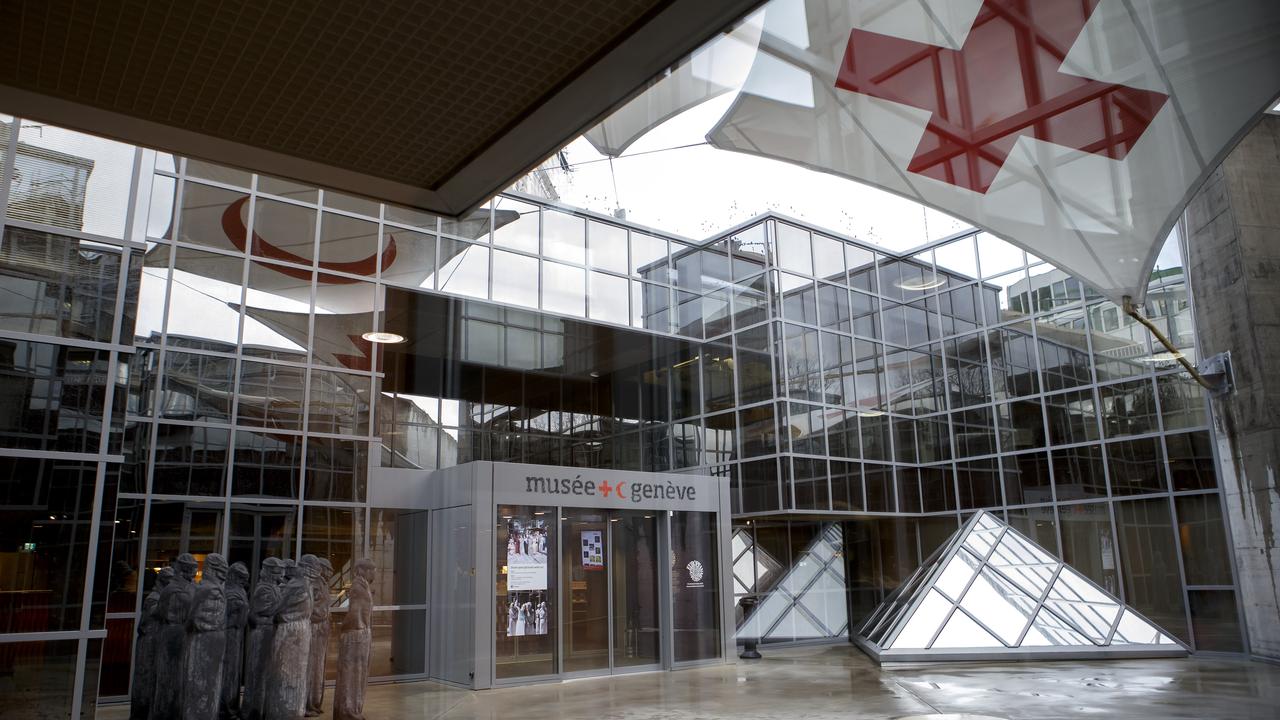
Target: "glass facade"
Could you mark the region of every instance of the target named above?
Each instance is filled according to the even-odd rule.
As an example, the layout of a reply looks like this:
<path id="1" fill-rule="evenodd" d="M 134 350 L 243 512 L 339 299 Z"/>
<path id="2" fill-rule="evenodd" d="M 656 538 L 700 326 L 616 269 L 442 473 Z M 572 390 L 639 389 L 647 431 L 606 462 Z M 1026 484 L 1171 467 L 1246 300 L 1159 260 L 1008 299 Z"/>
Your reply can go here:
<path id="1" fill-rule="evenodd" d="M 134 617 L 159 568 L 179 553 L 222 552 L 256 570 L 265 557 L 326 556 L 335 568 L 331 597 L 339 613 L 354 557 L 376 558 L 373 676 L 425 676 L 426 568 L 411 562 L 426 541 L 425 516 L 372 504 L 368 483 L 370 467 L 438 469 L 477 459 L 729 476 L 733 486 L 735 588 L 744 632 L 778 642 L 843 636 L 976 509 L 994 511 L 1186 643 L 1213 650 L 1242 650 L 1206 399 L 1141 327 L 1073 278 L 986 233 L 972 232 L 901 255 L 772 215 L 697 242 L 522 196 L 501 196 L 466 218 L 453 220 L 0 116 L 2 239 L 0 246 L 0 393 L 0 483 L 6 496 L 0 560 L 8 626 L 0 629 L 0 653 L 42 680 L 19 686 L 33 713 L 58 710 L 46 689 L 61 681 L 112 698 L 127 696 Z M 1146 310 L 1189 355 L 1194 353 L 1191 297 L 1179 267 L 1156 272 Z M 676 659 L 697 657 L 718 641 L 701 631 L 695 602 L 672 619 L 685 638 Z M 502 650 L 515 662 L 545 662 L 552 650 L 523 644 Z M 372 331 L 395 331 L 406 343 L 378 346 L 364 337 Z M 695 518 L 689 518 L 680 542 L 707 542 Z"/>

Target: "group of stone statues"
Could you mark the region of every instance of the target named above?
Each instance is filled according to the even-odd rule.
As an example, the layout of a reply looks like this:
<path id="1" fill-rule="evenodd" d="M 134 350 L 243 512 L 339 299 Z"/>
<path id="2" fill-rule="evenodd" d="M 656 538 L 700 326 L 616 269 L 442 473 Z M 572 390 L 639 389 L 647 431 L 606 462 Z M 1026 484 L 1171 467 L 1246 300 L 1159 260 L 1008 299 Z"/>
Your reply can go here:
<path id="1" fill-rule="evenodd" d="M 154 589 L 145 597 L 138 629 L 131 700 L 131 720 L 293 720 L 322 714 L 326 654 L 330 629 L 328 584 L 333 571 L 329 560 L 305 554 L 299 562 L 269 558 L 263 561 L 257 583 L 249 594 L 249 570 L 239 561 L 228 567 L 225 557 L 216 553 L 206 556 L 201 582 L 194 581 L 198 565 L 193 555 L 184 553 L 159 572 Z M 357 561 L 340 638 L 333 718 L 337 720 L 362 720 L 371 644 L 373 562 L 367 558 Z"/>

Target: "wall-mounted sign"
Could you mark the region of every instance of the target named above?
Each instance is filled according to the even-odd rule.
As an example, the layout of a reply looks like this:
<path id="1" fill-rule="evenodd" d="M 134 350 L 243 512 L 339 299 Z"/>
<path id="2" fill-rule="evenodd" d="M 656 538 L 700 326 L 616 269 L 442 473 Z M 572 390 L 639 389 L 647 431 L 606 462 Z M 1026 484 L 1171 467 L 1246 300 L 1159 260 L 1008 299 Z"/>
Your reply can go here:
<path id="1" fill-rule="evenodd" d="M 604 570 L 604 565 L 602 532 L 598 530 L 583 530 L 581 536 L 582 566 L 584 570 L 593 571 Z"/>
<path id="2" fill-rule="evenodd" d="M 543 505 L 597 508 L 624 508 L 691 511 L 719 511 L 720 489 L 719 479 L 669 474 L 587 469 L 494 463 L 494 493 L 496 502 L 524 505 Z"/>

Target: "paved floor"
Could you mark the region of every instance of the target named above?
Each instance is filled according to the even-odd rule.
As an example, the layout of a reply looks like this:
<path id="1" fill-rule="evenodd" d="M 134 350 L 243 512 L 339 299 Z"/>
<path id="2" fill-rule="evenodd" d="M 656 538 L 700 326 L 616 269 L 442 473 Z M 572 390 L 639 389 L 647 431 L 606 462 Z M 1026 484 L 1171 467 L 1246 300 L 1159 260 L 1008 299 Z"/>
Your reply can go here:
<path id="1" fill-rule="evenodd" d="M 675 672 L 653 673 L 476 692 L 453 689 L 426 682 L 371 687 L 365 713 L 369 720 L 531 720 L 693 720 L 771 718 L 802 720 L 893 718 L 932 713 L 964 713 L 1014 719 L 1082 717 L 1173 720 L 1183 718 L 1280 718 L 1280 667 L 1261 663 L 1213 659 L 1152 660 L 958 665 L 881 669 L 850 645 L 765 651 L 765 660 Z M 128 717 L 126 708 L 103 708 L 97 716 L 103 720 Z"/>

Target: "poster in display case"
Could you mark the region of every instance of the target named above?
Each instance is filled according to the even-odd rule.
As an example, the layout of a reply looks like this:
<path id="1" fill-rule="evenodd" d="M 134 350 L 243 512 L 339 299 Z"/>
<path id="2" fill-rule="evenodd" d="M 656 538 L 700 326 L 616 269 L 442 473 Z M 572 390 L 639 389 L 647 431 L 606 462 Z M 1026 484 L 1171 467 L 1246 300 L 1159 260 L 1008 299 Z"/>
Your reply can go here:
<path id="1" fill-rule="evenodd" d="M 603 554 L 604 550 L 602 534 L 601 530 L 583 530 L 581 536 L 582 568 L 587 571 L 599 571 L 605 568 Z"/>
<path id="2" fill-rule="evenodd" d="M 507 521 L 507 536 L 505 564 L 507 570 L 506 583 L 507 596 L 506 607 L 500 609 L 499 618 L 505 614 L 507 637 L 547 635 L 550 609 L 548 602 L 548 546 L 550 539 L 550 527 L 542 518 L 510 517 Z"/>

